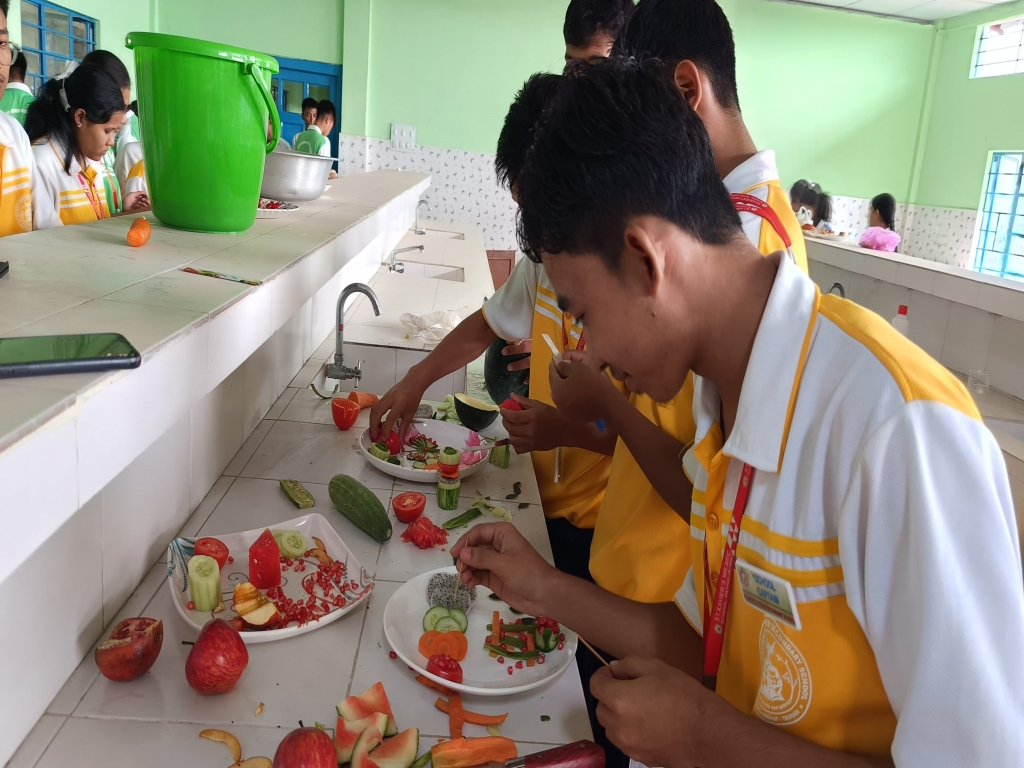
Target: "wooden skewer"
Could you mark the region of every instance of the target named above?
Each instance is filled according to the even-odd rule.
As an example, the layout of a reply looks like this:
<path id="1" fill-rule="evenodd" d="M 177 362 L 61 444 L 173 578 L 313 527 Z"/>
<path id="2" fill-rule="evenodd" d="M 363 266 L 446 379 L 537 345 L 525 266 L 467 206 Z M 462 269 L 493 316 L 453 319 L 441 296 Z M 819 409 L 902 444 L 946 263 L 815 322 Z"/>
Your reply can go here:
<path id="1" fill-rule="evenodd" d="M 461 581 L 461 561 L 458 561 L 456 564 L 457 575 L 454 592 L 453 593 L 453 604 L 456 599 Z"/>
<path id="2" fill-rule="evenodd" d="M 608 662 L 581 636 L 578 636 L 579 641 L 587 647 L 603 665 L 607 667 L 610 666 Z"/>

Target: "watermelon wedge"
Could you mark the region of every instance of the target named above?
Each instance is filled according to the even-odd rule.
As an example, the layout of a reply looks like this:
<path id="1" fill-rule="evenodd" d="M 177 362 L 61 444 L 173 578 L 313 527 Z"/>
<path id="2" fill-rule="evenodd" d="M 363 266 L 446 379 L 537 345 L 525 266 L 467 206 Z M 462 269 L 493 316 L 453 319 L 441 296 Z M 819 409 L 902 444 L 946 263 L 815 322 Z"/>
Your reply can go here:
<path id="1" fill-rule="evenodd" d="M 419 732 L 417 728 L 410 728 L 385 741 L 370 752 L 369 757 L 378 768 L 410 768 L 416 759 L 419 746 Z"/>
<path id="2" fill-rule="evenodd" d="M 338 715 L 348 721 L 362 720 L 376 713 L 382 713 L 387 715 L 388 719 L 385 736 L 392 736 L 398 733 L 390 705 L 382 684 L 378 682 L 358 696 L 350 696 L 336 706 Z"/>
<path id="3" fill-rule="evenodd" d="M 370 751 L 382 742 L 382 738 L 380 732 L 375 726 L 369 726 L 363 732 L 357 741 L 354 747 L 351 762 L 351 768 L 377 768 L 376 764 L 369 756 Z"/>
<path id="4" fill-rule="evenodd" d="M 368 727 L 372 726 L 382 733 L 387 729 L 388 716 L 382 713 L 376 713 L 366 718 L 355 721 L 348 721 L 338 716 L 335 732 L 335 742 L 339 764 L 347 763 L 351 760 L 355 745 L 361 735 Z"/>

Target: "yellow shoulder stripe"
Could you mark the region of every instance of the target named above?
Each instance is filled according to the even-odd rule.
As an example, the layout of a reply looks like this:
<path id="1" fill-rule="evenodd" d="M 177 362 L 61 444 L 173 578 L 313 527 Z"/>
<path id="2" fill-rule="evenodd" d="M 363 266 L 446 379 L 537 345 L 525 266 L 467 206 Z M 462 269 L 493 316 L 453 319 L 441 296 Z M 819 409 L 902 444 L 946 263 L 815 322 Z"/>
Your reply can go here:
<path id="1" fill-rule="evenodd" d="M 795 587 L 810 587 L 823 586 L 843 581 L 843 571 L 841 566 L 806 571 L 783 568 L 767 560 L 759 553 L 740 544 L 737 548 L 737 557 L 751 564 L 775 574 L 788 581 Z"/>
<path id="2" fill-rule="evenodd" d="M 821 297 L 819 313 L 833 322 L 846 333 L 864 345 L 885 367 L 893 377 L 906 401 L 925 400 L 943 403 L 971 418 L 980 421 L 980 415 L 972 398 L 962 383 L 940 364 L 894 329 L 884 319 L 852 302 L 832 295 Z"/>
<path id="3" fill-rule="evenodd" d="M 821 557 L 839 555 L 839 544 L 838 539 L 829 539 L 817 541 L 812 541 L 794 538 L 771 531 L 766 525 L 745 515 L 740 529 L 762 541 L 772 549 L 802 557 Z"/>

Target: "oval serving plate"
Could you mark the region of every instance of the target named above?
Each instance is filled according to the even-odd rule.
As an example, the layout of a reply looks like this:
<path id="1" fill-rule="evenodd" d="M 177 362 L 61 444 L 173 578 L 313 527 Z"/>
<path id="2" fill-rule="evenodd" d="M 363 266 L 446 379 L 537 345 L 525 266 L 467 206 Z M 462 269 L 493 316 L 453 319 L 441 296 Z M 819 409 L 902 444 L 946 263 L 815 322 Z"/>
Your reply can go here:
<path id="1" fill-rule="evenodd" d="M 373 467 L 394 477 L 412 482 L 427 483 L 437 483 L 439 475 L 438 470 L 421 470 L 410 467 L 405 454 L 412 450 L 408 445 L 404 446 L 404 452 L 401 456 L 402 465 L 395 465 L 374 456 L 369 452 L 372 442 L 369 427 L 363 431 L 358 440 L 360 451 L 363 456 Z M 429 419 L 423 420 L 417 419 L 412 422 L 415 429 L 435 441 L 440 449 L 448 446 L 466 450 L 466 444 L 473 432 L 465 427 L 444 421 Z M 481 458 L 472 464 L 460 466 L 460 478 L 465 479 L 480 473 L 488 463 L 490 444 L 485 443 L 470 450 L 483 454 Z"/>
<path id="2" fill-rule="evenodd" d="M 490 633 L 486 628 L 496 609 L 507 622 L 516 617 L 505 602 L 489 598 L 490 590 L 478 586 L 475 606 L 469 613 L 466 635 L 469 649 L 466 659 L 461 662 L 464 678 L 462 684 L 456 684 L 426 672 L 427 659 L 418 652 L 418 644 L 423 631 L 422 626 L 423 616 L 429 607 L 425 591 L 430 577 L 436 573 L 456 573 L 455 567 L 447 567 L 421 574 L 402 585 L 392 596 L 384 610 L 384 634 L 395 653 L 409 666 L 430 679 L 452 689 L 467 693 L 488 696 L 503 696 L 530 690 L 545 684 L 561 675 L 575 658 L 578 642 L 577 635 L 565 626 L 560 629 L 565 636 L 564 649 L 546 654 L 544 663 L 515 670 L 514 661 L 500 664 L 482 648 Z M 508 674 L 507 666 L 513 666 L 513 674 Z"/>
<path id="3" fill-rule="evenodd" d="M 315 610 L 316 619 L 303 624 L 292 624 L 276 629 L 242 631 L 240 635 L 247 644 L 270 642 L 300 635 L 335 621 L 350 612 L 368 596 L 373 588 L 374 582 L 329 523 L 320 514 L 313 513 L 273 525 L 271 529 L 297 530 L 307 538 L 310 548 L 315 547 L 314 537 L 321 539 L 330 558 L 345 564 L 344 580 L 340 586 L 332 584 L 327 611 L 323 611 L 325 591 L 314 581 L 319 561 L 312 557 L 304 557 L 305 571 L 295 572 L 295 563 L 282 572 L 282 587 L 285 597 L 307 602 L 312 595 L 320 599 Z M 188 609 L 189 597 L 187 563 L 192 556 L 196 538 L 175 538 L 168 546 L 168 583 L 177 612 L 198 631 L 214 616 L 228 620 L 237 616 L 232 603 L 234 587 L 248 580 L 248 549 L 267 528 L 260 528 L 243 532 L 214 536 L 226 545 L 234 561 L 221 570 L 221 590 L 225 609 L 219 613 L 200 612 Z M 333 605 L 333 599 L 339 595 L 344 596 L 344 605 Z"/>

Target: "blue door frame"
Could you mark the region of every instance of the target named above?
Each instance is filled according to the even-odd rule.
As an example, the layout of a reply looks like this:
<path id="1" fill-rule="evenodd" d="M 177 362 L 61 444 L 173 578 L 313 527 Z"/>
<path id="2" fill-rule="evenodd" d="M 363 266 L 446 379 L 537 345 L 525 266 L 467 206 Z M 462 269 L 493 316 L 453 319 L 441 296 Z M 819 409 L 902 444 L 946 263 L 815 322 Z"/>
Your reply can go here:
<path id="1" fill-rule="evenodd" d="M 337 116 L 335 127 L 329 136 L 333 156 L 337 157 L 339 151 L 338 138 L 340 129 L 342 66 L 304 60 L 276 57 L 281 71 L 273 77 L 272 90 L 282 122 L 282 136 L 290 145 L 296 134 L 303 130 L 301 115 L 301 101 L 309 96 L 312 88 L 314 98 L 320 99 L 325 95 L 335 105 Z"/>

